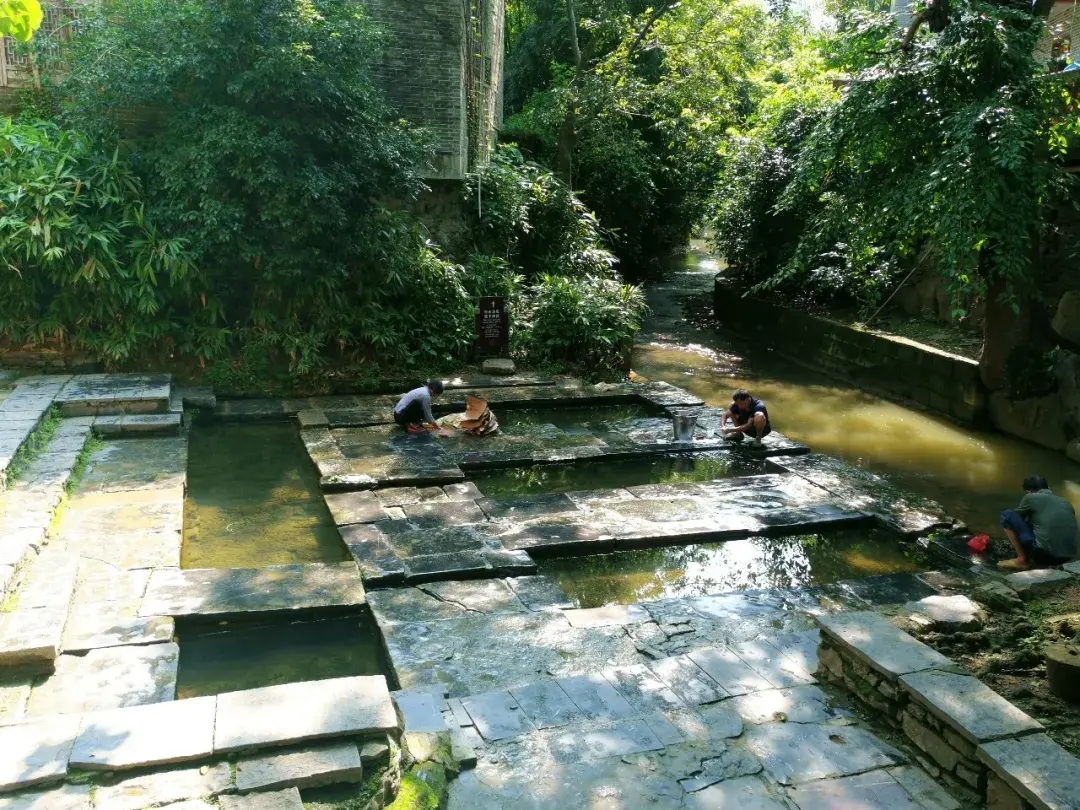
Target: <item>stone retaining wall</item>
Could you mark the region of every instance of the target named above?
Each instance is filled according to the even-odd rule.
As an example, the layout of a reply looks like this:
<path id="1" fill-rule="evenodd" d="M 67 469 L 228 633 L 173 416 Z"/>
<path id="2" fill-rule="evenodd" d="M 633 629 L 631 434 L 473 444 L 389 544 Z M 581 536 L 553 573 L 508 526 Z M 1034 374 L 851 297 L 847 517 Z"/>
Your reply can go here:
<path id="1" fill-rule="evenodd" d="M 1080 772 L 1080 762 L 1042 733 L 1043 726 L 936 652 L 873 612 L 853 612 L 820 617 L 819 678 L 847 689 L 911 741 L 919 751 L 918 761 L 931 775 L 972 793 L 992 810 L 1024 810 L 1070 806 L 1061 802 L 1080 799 L 1074 776 Z"/>
<path id="2" fill-rule="evenodd" d="M 989 426 L 987 394 L 980 380 L 978 362 L 899 338 L 863 331 L 795 310 L 752 299 L 742 298 L 718 277 L 714 289 L 714 313 L 720 323 L 764 338 L 767 345 L 802 363 L 850 380 L 862 387 L 877 391 L 888 397 L 906 399 L 965 424 L 981 427 Z"/>

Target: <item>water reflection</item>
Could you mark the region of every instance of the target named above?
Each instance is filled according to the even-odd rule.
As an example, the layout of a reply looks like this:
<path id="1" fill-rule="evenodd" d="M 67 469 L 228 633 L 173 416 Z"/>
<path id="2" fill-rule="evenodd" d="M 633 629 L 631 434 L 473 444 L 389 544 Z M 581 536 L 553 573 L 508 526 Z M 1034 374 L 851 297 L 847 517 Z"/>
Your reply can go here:
<path id="1" fill-rule="evenodd" d="M 712 405 L 726 405 L 734 388 L 745 387 L 766 401 L 777 429 L 821 452 L 837 456 L 860 467 L 886 476 L 896 484 L 935 499 L 951 513 L 979 531 L 997 532 L 997 516 L 1003 508 L 1019 502 L 1023 477 L 1036 471 L 1046 476 L 1054 489 L 1080 509 L 1080 467 L 1060 454 L 997 433 L 975 432 L 934 416 L 880 399 L 786 360 L 748 338 L 744 344 L 734 332 L 696 328 L 681 317 L 681 303 L 688 294 L 711 290 L 714 268 L 696 266 L 703 254 L 692 254 L 690 269 L 647 291 L 655 310 L 642 341 L 635 349 L 634 370 L 647 378 L 667 381 L 689 389 Z"/>
<path id="2" fill-rule="evenodd" d="M 540 563 L 540 572 L 555 577 L 568 595 L 583 608 L 615 603 L 623 604 L 666 597 L 687 597 L 743 589 L 804 587 L 881 574 L 926 570 L 928 562 L 915 545 L 902 542 L 886 532 L 863 529 L 851 529 L 820 534 L 739 540 L 726 543 L 641 550 L 586 557 L 545 560 Z"/>

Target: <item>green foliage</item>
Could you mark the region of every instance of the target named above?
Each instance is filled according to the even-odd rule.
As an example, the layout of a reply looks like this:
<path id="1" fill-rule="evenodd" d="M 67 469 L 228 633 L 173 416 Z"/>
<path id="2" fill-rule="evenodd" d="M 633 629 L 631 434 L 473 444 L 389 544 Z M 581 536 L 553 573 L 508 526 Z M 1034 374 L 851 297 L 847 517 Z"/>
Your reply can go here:
<path id="1" fill-rule="evenodd" d="M 499 257 L 514 265 L 525 278 L 532 279 L 542 275 L 612 275 L 616 258 L 603 246 L 596 217 L 575 194 L 548 169 L 524 159 L 515 147 L 502 147 L 494 156 L 489 166 L 469 178 L 465 194 L 467 200 L 476 200 L 478 185 L 482 203 L 474 229 L 478 251 Z"/>
<path id="2" fill-rule="evenodd" d="M 0 0 L 0 38 L 7 35 L 21 42 L 28 42 L 43 21 L 43 12 L 39 0 Z"/>
<path id="3" fill-rule="evenodd" d="M 1053 79 L 1044 78 L 1032 52 L 1046 26 L 1027 12 L 971 0 L 956 6 L 953 18 L 940 34 L 919 36 L 908 54 L 899 48 L 901 33 L 886 15 L 854 14 L 831 48 L 837 67 L 854 78 L 835 103 L 802 106 L 818 119 L 802 137 L 772 144 L 764 136 L 750 154 L 751 176 L 764 179 L 750 216 L 743 221 L 721 218 L 722 239 L 742 248 L 742 255 L 764 259 L 755 266 L 752 279 L 789 297 L 853 300 L 870 309 L 917 262 L 931 256 L 957 302 L 985 295 L 991 284 L 1001 285 L 1012 298 L 1025 296 L 1034 284 L 1034 246 L 1053 206 L 1066 199 L 1073 182 L 1062 172 L 1060 158 L 1077 118 L 1068 112 L 1069 92 Z M 769 255 L 767 228 L 779 220 L 785 246 Z M 753 234 L 743 246 L 734 231 L 741 227 Z M 784 171 L 769 171 L 777 161 L 778 149 Z"/>
<path id="4" fill-rule="evenodd" d="M 330 357 L 379 355 L 400 363 L 453 361 L 465 346 L 472 313 L 462 287 L 461 268 L 445 262 L 405 216 L 384 211 L 375 200 L 410 198 L 422 188 L 418 172 L 429 154 L 417 133 L 393 120 L 370 75 L 379 44 L 359 4 L 346 0 L 228 0 L 210 4 L 192 0 L 108 0 L 86 7 L 80 33 L 65 50 L 55 76 L 66 119 L 108 145 L 124 134 L 145 182 L 155 220 L 169 232 L 184 234 L 199 272 L 192 283 L 207 317 L 193 317 L 189 329 L 201 357 L 210 361 L 251 342 L 300 374 L 319 368 Z"/>
<path id="5" fill-rule="evenodd" d="M 146 343 L 174 339 L 185 320 L 179 309 L 194 306 L 192 281 L 195 271 L 185 240 L 165 237 L 147 214 L 142 184 L 117 152 L 104 153 L 92 147 L 86 138 L 48 123 L 17 124 L 10 119 L 0 120 L 0 268 L 0 334 L 18 343 L 60 339 L 94 350 L 108 362 L 124 360 Z"/>
<path id="6" fill-rule="evenodd" d="M 1023 399 L 1047 396 L 1058 390 L 1059 382 L 1056 373 L 1056 367 L 1061 351 L 1056 347 L 1043 352 L 1028 344 L 1022 344 L 1012 351 L 1005 362 L 1005 377 L 1008 382 L 1008 393 L 1011 399 Z"/>
<path id="7" fill-rule="evenodd" d="M 539 278 L 533 287 L 522 318 L 525 350 L 532 362 L 567 363 L 587 368 L 623 368 L 646 309 L 641 289 L 608 278 L 589 276 L 574 278 L 546 275 Z"/>

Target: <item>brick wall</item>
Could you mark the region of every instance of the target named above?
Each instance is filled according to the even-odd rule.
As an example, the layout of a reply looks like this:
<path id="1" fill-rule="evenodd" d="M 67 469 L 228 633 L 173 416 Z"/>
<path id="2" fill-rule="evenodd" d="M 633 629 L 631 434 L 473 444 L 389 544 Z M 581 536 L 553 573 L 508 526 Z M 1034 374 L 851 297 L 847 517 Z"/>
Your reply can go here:
<path id="1" fill-rule="evenodd" d="M 894 399 L 908 400 L 965 424 L 981 427 L 989 427 L 988 397 L 979 377 L 979 367 L 976 361 L 898 338 L 874 334 L 798 311 L 752 299 L 743 298 L 718 278 L 714 290 L 714 313 L 722 325 L 737 328 L 741 332 L 760 333 L 762 342 L 794 360 L 851 381 L 863 388 Z"/>

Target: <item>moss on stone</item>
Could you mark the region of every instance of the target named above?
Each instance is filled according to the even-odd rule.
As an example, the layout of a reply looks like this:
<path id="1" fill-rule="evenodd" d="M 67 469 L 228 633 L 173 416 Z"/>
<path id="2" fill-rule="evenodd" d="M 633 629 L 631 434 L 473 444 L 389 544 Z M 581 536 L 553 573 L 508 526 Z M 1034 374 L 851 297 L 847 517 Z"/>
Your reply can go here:
<path id="1" fill-rule="evenodd" d="M 428 762 L 416 766 L 402 777 L 398 795 L 392 804 L 387 806 L 387 810 L 439 810 L 445 806 L 448 789 L 448 782 L 445 769 L 436 763 Z"/>

